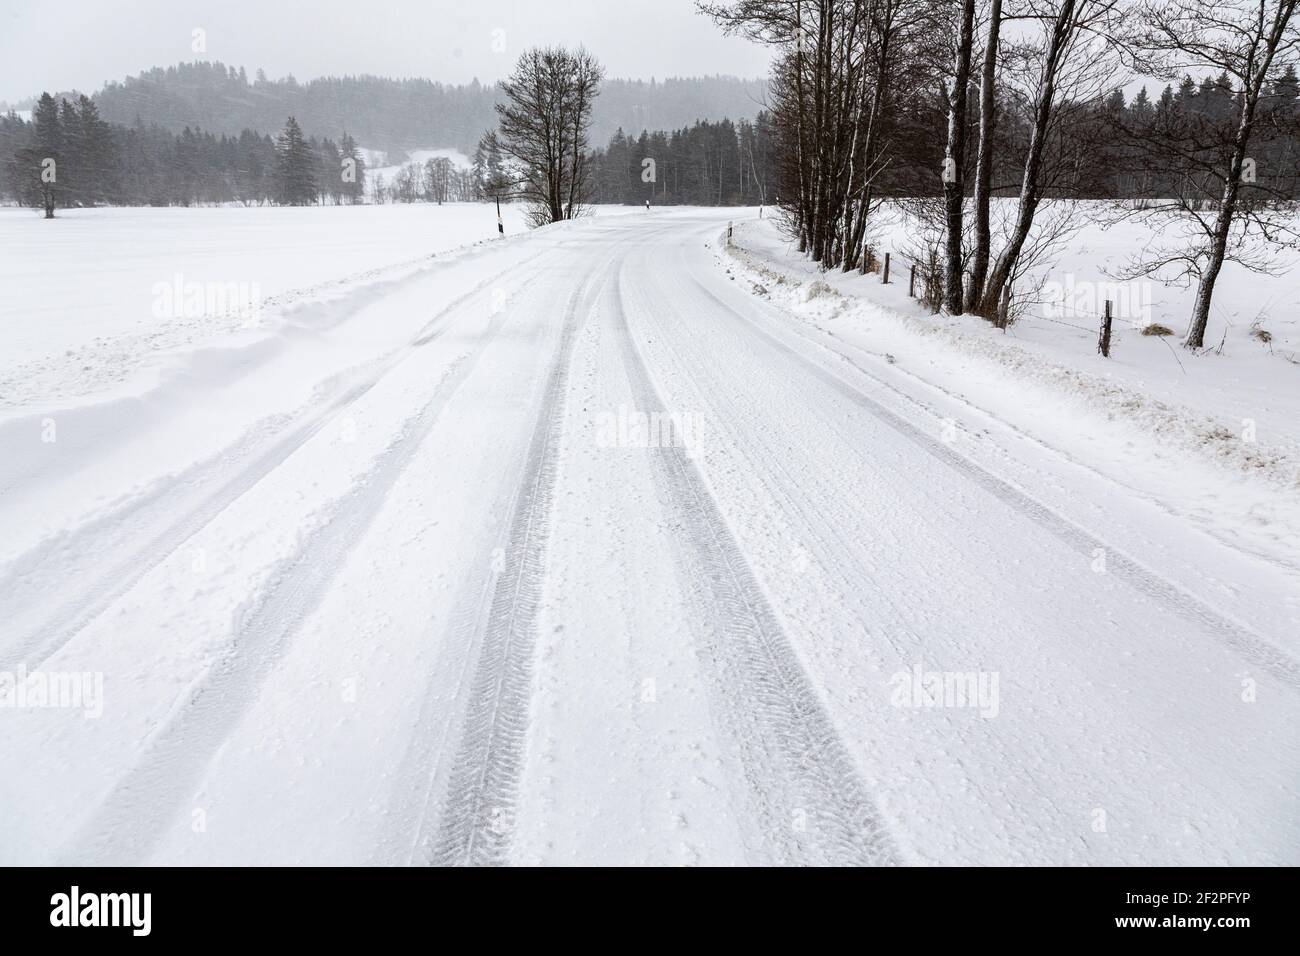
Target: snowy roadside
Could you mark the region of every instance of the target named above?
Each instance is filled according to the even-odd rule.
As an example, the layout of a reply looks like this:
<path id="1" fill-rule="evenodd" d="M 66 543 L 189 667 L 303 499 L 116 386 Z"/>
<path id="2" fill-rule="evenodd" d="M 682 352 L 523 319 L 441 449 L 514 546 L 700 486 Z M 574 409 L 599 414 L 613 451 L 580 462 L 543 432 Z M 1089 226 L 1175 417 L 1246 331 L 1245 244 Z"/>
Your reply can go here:
<path id="1" fill-rule="evenodd" d="M 945 400 L 934 404 L 941 427 L 965 435 L 985 431 L 961 410 L 984 414 L 1193 523 L 1228 544 L 1294 571 L 1300 570 L 1300 440 L 1300 419 L 1291 407 L 1300 401 L 1300 367 L 1275 354 L 1262 372 L 1258 358 L 1245 370 L 1227 363 L 1196 369 L 1198 376 L 1221 375 L 1213 398 L 1227 410 L 1215 415 L 1204 403 L 1180 400 L 1191 396 L 1184 381 L 1179 395 L 1162 372 L 1152 371 L 1154 362 L 1174 362 L 1164 344 L 1129 332 L 1125 364 L 1110 367 L 1090 349 L 1076 348 L 1077 360 L 1057 343 L 1044 344 L 998 332 L 977 318 L 934 316 L 907 296 L 907 267 L 897 265 L 888 287 L 875 275 L 821 273 L 792 249 L 770 219 L 738 223 L 725 261 L 751 290 L 807 325 L 805 331 L 851 362 L 870 362 L 874 374 Z M 1221 361 L 1183 357 L 1183 363 Z"/>

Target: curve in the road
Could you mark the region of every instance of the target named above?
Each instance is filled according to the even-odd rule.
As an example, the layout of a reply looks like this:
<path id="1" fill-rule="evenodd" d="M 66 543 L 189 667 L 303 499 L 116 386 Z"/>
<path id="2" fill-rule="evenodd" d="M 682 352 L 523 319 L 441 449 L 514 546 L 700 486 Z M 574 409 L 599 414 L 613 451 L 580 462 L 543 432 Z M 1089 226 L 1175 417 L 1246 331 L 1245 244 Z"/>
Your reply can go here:
<path id="1" fill-rule="evenodd" d="M 1275 645 L 1233 621 L 1126 555 L 1123 551 L 1079 527 L 1018 488 L 1000 478 L 871 398 L 868 394 L 759 326 L 751 317 L 691 275 L 691 281 L 698 290 L 753 332 L 827 385 L 930 454 L 1045 529 L 1079 553 L 1090 556 L 1101 548 L 1107 555 L 1108 567 L 1140 592 L 1156 600 L 1178 616 L 1195 623 L 1215 634 L 1246 660 L 1263 669 L 1293 689 L 1300 690 L 1300 662 Z M 855 364 L 853 368 L 866 377 L 870 375 Z"/>

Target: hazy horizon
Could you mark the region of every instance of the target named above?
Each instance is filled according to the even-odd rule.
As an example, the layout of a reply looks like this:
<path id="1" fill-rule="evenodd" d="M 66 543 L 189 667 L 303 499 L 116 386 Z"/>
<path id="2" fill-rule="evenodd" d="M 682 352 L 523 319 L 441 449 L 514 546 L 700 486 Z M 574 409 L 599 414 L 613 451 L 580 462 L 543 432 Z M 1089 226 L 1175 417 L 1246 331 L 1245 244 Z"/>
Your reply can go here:
<path id="1" fill-rule="evenodd" d="M 599 0 L 571 0 L 559 11 L 521 0 L 483 0 L 470 10 L 448 0 L 386 5 L 381 16 L 354 18 L 355 5 L 338 0 L 319 0 L 309 12 L 234 0 L 217 9 L 196 0 L 144 0 L 128 5 L 69 0 L 59 10 L 67 29 L 58 45 L 48 43 L 49 9 L 32 0 L 12 0 L 0 33 L 0 103 L 15 105 L 48 90 L 94 93 L 106 84 L 153 69 L 198 60 L 217 61 L 276 79 L 291 75 L 303 83 L 316 77 L 367 74 L 397 78 L 422 78 L 450 84 L 494 83 L 508 74 L 520 52 L 530 46 L 551 44 L 584 45 L 602 61 L 610 78 L 645 80 L 687 76 L 730 75 L 746 79 L 766 76 L 771 55 L 766 48 L 741 38 L 725 36 L 711 20 L 695 11 L 694 0 L 625 0 L 616 7 Z"/>
<path id="2" fill-rule="evenodd" d="M 292 75 L 297 83 L 305 85 L 315 80 L 330 77 L 347 77 L 374 76 L 399 82 L 409 80 L 427 80 L 451 86 L 468 85 L 476 80 L 483 86 L 493 85 L 505 76 L 489 79 L 480 77 L 451 81 L 432 76 L 413 74 L 386 74 L 364 71 L 345 73 L 331 73 L 306 76 L 287 73 L 276 73 L 263 67 L 243 63 L 229 62 L 215 58 L 197 57 L 189 60 L 153 64 L 122 76 L 108 78 L 88 87 L 73 85 L 47 85 L 23 96 L 0 99 L 0 113 L 10 108 L 26 110 L 45 92 L 57 95 L 71 91 L 92 95 L 102 90 L 111 82 L 121 83 L 127 79 L 139 76 L 155 68 L 164 69 L 186 63 L 204 62 L 217 63 L 237 69 L 243 67 L 251 84 L 259 68 L 263 69 L 269 81 L 281 81 Z M 717 76 L 745 81 L 767 81 L 767 75 L 762 73 L 749 75 L 722 72 L 718 73 L 677 73 L 648 76 L 630 76 L 606 74 L 605 81 L 647 82 L 661 84 L 674 80 L 697 79 Z"/>

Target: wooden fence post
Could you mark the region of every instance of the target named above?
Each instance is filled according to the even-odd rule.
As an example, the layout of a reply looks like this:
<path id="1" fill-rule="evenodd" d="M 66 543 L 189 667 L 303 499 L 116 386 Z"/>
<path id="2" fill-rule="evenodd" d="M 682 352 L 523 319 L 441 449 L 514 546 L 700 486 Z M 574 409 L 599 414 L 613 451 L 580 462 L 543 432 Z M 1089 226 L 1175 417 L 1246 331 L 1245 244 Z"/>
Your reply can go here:
<path id="1" fill-rule="evenodd" d="M 909 290 L 908 295 L 913 298 L 915 297 L 914 286 L 915 288 L 916 267 L 915 262 L 911 264 L 909 279 Z"/>
<path id="2" fill-rule="evenodd" d="M 882 284 L 889 284 L 890 259 L 890 253 L 886 251 L 884 259 L 882 282 Z"/>
<path id="3" fill-rule="evenodd" d="M 1098 351 L 1106 358 L 1110 358 L 1110 351 L 1112 328 L 1112 303 L 1108 298 L 1105 302 L 1103 319 L 1098 347 Z"/>

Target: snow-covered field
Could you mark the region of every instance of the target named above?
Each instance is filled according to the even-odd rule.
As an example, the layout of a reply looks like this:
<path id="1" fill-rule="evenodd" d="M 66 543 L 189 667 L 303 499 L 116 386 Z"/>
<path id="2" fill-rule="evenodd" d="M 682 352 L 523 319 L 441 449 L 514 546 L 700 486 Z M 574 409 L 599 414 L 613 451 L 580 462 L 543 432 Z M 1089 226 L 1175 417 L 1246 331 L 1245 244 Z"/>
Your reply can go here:
<path id="1" fill-rule="evenodd" d="M 392 162 L 402 156 L 371 150 L 362 149 L 362 155 L 367 165 L 366 180 L 367 196 L 373 199 L 375 186 L 381 179 L 386 187 L 391 187 L 395 177 L 404 166 L 414 163 L 422 165 L 430 159 L 447 158 L 459 169 L 468 169 L 471 165 L 470 158 L 455 148 L 421 148 L 407 151 L 401 162 Z"/>
<path id="2" fill-rule="evenodd" d="M 1300 439 L 1300 251 L 1275 247 L 1270 257 L 1272 274 L 1255 273 L 1229 261 L 1218 280 L 1206 341 L 1212 351 L 1193 361 L 1178 346 L 1186 330 L 1195 292 L 1194 283 L 1121 278 L 1126 266 L 1150 250 L 1179 242 L 1173 235 L 1156 234 L 1151 224 L 1123 219 L 1111 225 L 1098 224 L 1111 207 L 1100 203 L 1083 203 L 1076 214 L 1083 227 L 1062 242 L 1023 283 L 1028 301 L 1018 323 L 1006 334 L 1014 343 L 1063 366 L 1099 374 L 1136 386 L 1159 398 L 1231 420 L 1250 418 L 1258 424 L 1261 438 Z M 882 250 L 894 250 L 896 290 L 906 292 L 908 253 L 916 252 L 921 231 L 903 215 L 881 215 L 878 236 Z M 1104 360 L 1095 352 L 1104 300 L 1110 299 L 1115 317 L 1112 357 Z M 1143 336 L 1140 329 L 1151 323 L 1162 324 L 1175 333 L 1167 338 Z M 995 214 L 1004 219 L 1014 211 L 1014 203 L 1001 200 Z M 893 306 L 907 304 L 904 297 L 886 295 L 882 300 Z M 1053 203 L 1045 203 L 1042 217 L 1052 219 Z M 1269 343 L 1252 334 L 1254 328 L 1268 333 Z"/>
<path id="3" fill-rule="evenodd" d="M 143 368 L 161 369 L 160 357 L 185 355 L 233 331 L 278 328 L 304 306 L 338 294 L 362 280 L 396 279 L 430 263 L 429 256 L 497 237 L 495 210 L 483 204 L 415 205 L 334 207 L 113 208 L 61 210 L 53 222 L 28 209 L 0 207 L 0 374 L 0 421 L 20 407 L 53 406 L 135 380 L 135 386 L 155 384 L 136 375 Z M 522 231 L 522 210 L 508 206 L 502 211 L 508 233 Z"/>
<path id="4" fill-rule="evenodd" d="M 0 328 L 17 350 L 0 435 L 0 674 L 27 676 L 1 699 L 0 862 L 311 863 L 1300 863 L 1300 578 L 1285 406 L 1293 394 L 1255 415 L 1268 462 L 1203 447 L 1200 425 L 1160 432 L 1183 409 L 1234 416 L 1257 400 L 1197 367 L 1198 390 L 1156 372 L 1157 343 L 1124 334 L 1110 365 L 1028 320 L 1006 337 L 964 320 L 932 320 L 873 277 L 817 280 L 749 210 L 598 209 L 589 220 L 523 233 L 461 249 L 486 208 L 252 210 L 239 240 L 214 227 L 222 277 L 278 275 L 290 304 L 237 329 L 200 315 L 171 323 L 188 331 L 154 348 L 115 296 L 204 265 L 206 229 L 230 211 L 194 210 L 167 242 L 128 248 L 175 210 L 70 215 L 80 273 L 59 286 L 64 250 L 50 239 L 4 277 L 11 304 L 63 297 L 45 319 L 84 359 L 63 363 L 12 310 Z M 1297 367 L 1259 364 L 1243 343 L 1212 359 L 1251 387 Z M 1231 411 L 1195 404 L 1206 387 L 1231 392 Z M 333 234 L 348 234 L 372 259 L 338 254 Z"/>

